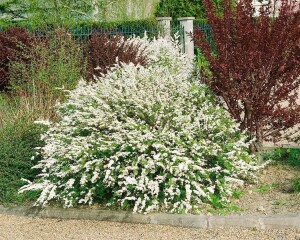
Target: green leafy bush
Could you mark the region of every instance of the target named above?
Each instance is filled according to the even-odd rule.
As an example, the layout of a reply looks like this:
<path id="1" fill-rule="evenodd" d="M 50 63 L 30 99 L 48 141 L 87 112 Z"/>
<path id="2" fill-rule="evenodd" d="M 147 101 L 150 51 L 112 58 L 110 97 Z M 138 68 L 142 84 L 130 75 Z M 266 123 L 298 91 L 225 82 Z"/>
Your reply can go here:
<path id="1" fill-rule="evenodd" d="M 207 87 L 199 83 L 192 77 L 193 63 L 180 53 L 177 43 L 160 38 L 156 40 L 138 39 L 134 40 L 143 46 L 148 59 L 145 66 L 135 65 L 131 63 L 118 65 L 91 85 L 83 81 L 70 93 L 68 101 L 58 106 L 57 111 L 60 117 L 60 121 L 52 125 L 42 138 L 46 144 L 39 152 L 43 159 L 34 167 L 42 171 L 35 180 L 22 188 L 20 192 L 35 190 L 42 191 L 36 203 L 44 205 L 53 200 L 61 201 L 66 208 L 79 204 L 91 204 L 95 202 L 127 208 L 132 208 L 134 212 L 149 212 L 155 210 L 163 210 L 173 212 L 188 212 L 198 208 L 204 201 L 217 206 L 229 199 L 235 188 L 243 184 L 245 179 L 254 177 L 253 171 L 257 170 L 254 161 L 254 156 L 247 153 L 248 145 L 245 141 L 246 137 L 239 132 L 238 126 L 222 108 L 216 104 Z"/>
<path id="2" fill-rule="evenodd" d="M 37 192 L 31 193 L 17 194 L 18 189 L 25 183 L 21 178 L 32 180 L 38 171 L 30 168 L 38 162 L 39 157 L 33 160 L 31 159 L 36 151 L 35 147 L 41 146 L 40 134 L 43 130 L 32 122 L 41 118 L 48 118 L 53 119 L 55 115 L 53 108 L 57 101 L 64 100 L 65 94 L 61 88 L 70 89 L 74 88 L 79 80 L 84 69 L 84 65 L 82 59 L 82 50 L 79 45 L 74 42 L 64 30 L 58 28 L 48 40 L 37 41 L 32 41 L 32 47 L 25 50 L 12 60 L 9 65 L 10 87 L 10 92 L 1 94 L 0 99 L 0 162 L 1 166 L 0 179 L 0 204 L 17 204 L 27 200 L 31 200 L 37 196 Z"/>
<path id="3" fill-rule="evenodd" d="M 268 153 L 264 154 L 264 158 L 266 159 L 270 159 L 274 161 L 280 163 L 284 163 L 293 166 L 300 166 L 300 149 L 294 148 L 278 148 L 273 150 Z"/>
<path id="4" fill-rule="evenodd" d="M 38 195 L 36 192 L 26 193 L 19 195 L 17 190 L 26 183 L 20 179 L 24 178 L 33 180 L 37 173 L 37 169 L 30 169 L 38 162 L 39 158 L 31 159 L 36 150 L 35 147 L 39 147 L 43 144 L 40 138 L 40 133 L 44 130 L 39 125 L 28 124 L 26 119 L 19 119 L 19 120 L 6 125 L 5 128 L 0 128 L 0 164 L 1 168 L 0 175 L 0 205 L 15 204 L 20 204 L 26 201 L 35 200 Z"/>
<path id="5" fill-rule="evenodd" d="M 212 78 L 212 74 L 209 68 L 209 64 L 208 62 L 200 51 L 201 50 L 197 48 L 195 49 L 196 53 L 195 56 L 196 56 L 195 60 L 196 62 L 196 66 L 198 78 L 204 82 L 203 79 L 204 79 L 208 80 Z"/>
<path id="6" fill-rule="evenodd" d="M 175 21 L 180 17 L 194 17 L 197 19 L 205 19 L 205 13 L 204 6 L 202 2 L 202 0 L 196 0 L 198 1 L 192 0 L 160 0 L 156 8 L 155 15 L 159 17 L 171 17 Z M 222 7 L 222 0 L 212 0 L 218 10 Z"/>
<path id="7" fill-rule="evenodd" d="M 75 24 L 80 21 L 101 22 L 120 20 L 127 20 L 151 18 L 153 15 L 153 9 L 155 5 L 159 0 L 141 0 L 137 1 L 127 0 L 72 0 L 74 1 L 66 0 L 0 0 L 0 12 L 2 16 L 0 22 L 25 22 L 33 24 L 62 24 L 66 25 Z"/>

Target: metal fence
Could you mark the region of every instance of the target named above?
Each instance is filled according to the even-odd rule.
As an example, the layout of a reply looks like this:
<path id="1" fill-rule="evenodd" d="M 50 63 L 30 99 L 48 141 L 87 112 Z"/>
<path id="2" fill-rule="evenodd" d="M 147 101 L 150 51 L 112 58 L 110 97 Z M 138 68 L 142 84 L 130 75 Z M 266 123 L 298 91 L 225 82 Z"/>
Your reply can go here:
<path id="1" fill-rule="evenodd" d="M 135 21 L 133 22 L 122 22 L 114 25 L 114 24 L 103 26 L 85 25 L 81 25 L 70 27 L 65 28 L 70 34 L 74 40 L 81 42 L 85 42 L 89 40 L 93 34 L 108 34 L 113 35 L 120 34 L 126 37 L 130 37 L 135 36 L 143 37 L 146 33 L 148 38 L 158 37 L 163 31 L 160 25 L 154 22 L 140 21 Z M 184 28 L 180 25 L 178 21 L 172 21 L 171 26 L 170 33 L 173 38 L 177 36 L 179 41 L 182 46 L 182 51 L 185 52 L 185 39 Z M 36 37 L 39 38 L 47 38 L 48 34 L 54 31 L 55 27 L 50 25 L 42 27 L 34 27 L 25 25 L 24 27 Z M 213 38 L 211 32 L 211 28 L 207 25 L 205 21 L 201 20 L 194 20 L 194 28 L 198 28 L 202 31 L 204 31 L 205 35 L 210 43 L 213 43 Z M 0 31 L 5 30 L 0 24 Z M 64 25 L 59 27 L 64 28 Z"/>
<path id="2" fill-rule="evenodd" d="M 21 26 L 13 25 L 4 27 L 0 25 L 0 31 L 3 31 L 9 27 L 22 27 L 32 33 L 37 37 L 42 37 L 47 36 L 48 33 L 53 31 L 56 28 L 65 28 L 74 38 L 79 39 L 85 39 L 90 37 L 94 33 L 110 33 L 112 36 L 118 33 L 127 36 L 143 36 L 147 31 L 147 35 L 154 36 L 158 36 L 161 30 L 160 26 L 156 24 L 144 24 L 138 25 L 136 24 L 132 26 L 130 24 L 123 24 L 125 25 L 120 24 L 115 26 L 103 26 L 83 25 L 70 27 L 58 26 L 55 27 L 50 25 L 41 27 L 33 27 L 29 25 L 25 25 Z M 172 35 L 176 32 L 182 32 L 181 26 L 175 24 L 172 28 Z"/>
<path id="3" fill-rule="evenodd" d="M 194 23 L 194 29 L 198 29 L 203 32 L 205 37 L 212 46 L 213 44 L 213 37 L 212 33 L 211 28 L 208 24 L 206 20 L 195 20 Z"/>

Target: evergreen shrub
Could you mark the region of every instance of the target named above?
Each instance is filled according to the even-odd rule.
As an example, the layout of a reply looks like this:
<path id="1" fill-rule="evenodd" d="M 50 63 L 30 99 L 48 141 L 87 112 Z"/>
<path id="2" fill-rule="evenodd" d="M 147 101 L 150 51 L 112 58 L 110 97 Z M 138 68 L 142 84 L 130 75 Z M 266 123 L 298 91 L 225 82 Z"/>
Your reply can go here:
<path id="1" fill-rule="evenodd" d="M 40 134 L 44 131 L 44 127 L 34 124 L 28 124 L 28 120 L 20 118 L 16 121 L 6 124 L 5 128 L 0 127 L 0 163 L 1 167 L 0 176 L 0 205 L 22 204 L 27 201 L 37 200 L 38 192 L 29 192 L 21 194 L 18 194 L 18 189 L 25 184 L 24 183 L 23 179 L 33 180 L 38 172 L 37 169 L 30 169 L 37 164 L 39 157 L 33 159 L 32 157 L 35 153 L 36 147 L 40 147 L 43 143 L 40 139 Z"/>

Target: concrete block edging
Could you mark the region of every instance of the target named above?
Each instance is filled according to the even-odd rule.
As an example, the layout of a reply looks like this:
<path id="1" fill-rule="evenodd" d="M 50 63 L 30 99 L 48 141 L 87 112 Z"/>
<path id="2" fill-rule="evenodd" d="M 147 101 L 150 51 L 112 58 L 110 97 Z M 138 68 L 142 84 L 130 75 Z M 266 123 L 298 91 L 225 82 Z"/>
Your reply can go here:
<path id="1" fill-rule="evenodd" d="M 154 224 L 190 228 L 208 229 L 227 228 L 245 228 L 268 229 L 300 229 L 300 214 L 282 215 L 261 215 L 257 216 L 247 215 L 217 216 L 178 214 L 157 213 L 145 214 L 135 214 L 131 212 L 123 211 L 118 211 L 84 208 L 74 208 L 66 209 L 55 207 L 46 207 L 44 208 L 28 206 L 12 207 L 6 208 L 0 205 L 0 214 L 46 218 L 69 219 L 85 220 L 108 221 L 125 223 Z"/>

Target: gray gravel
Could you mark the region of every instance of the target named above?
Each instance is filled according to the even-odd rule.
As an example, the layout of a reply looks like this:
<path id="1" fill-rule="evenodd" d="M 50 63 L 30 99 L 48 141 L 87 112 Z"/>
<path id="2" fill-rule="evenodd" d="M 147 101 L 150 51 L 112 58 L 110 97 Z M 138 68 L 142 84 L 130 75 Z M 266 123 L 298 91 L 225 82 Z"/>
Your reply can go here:
<path id="1" fill-rule="evenodd" d="M 245 229 L 224 229 L 214 230 L 192 229 L 155 225 L 130 224 L 93 221 L 69 220 L 46 219 L 11 216 L 5 215 L 0 215 L 0 240 L 21 240 L 26 239 L 30 240 L 41 239 L 95 239 L 99 240 L 104 239 L 156 239 L 178 239 L 182 240 L 187 239 L 208 239 L 221 240 L 225 239 L 232 240 L 236 239 L 243 240 L 249 239 L 253 240 L 274 239 L 300 240 L 300 229 L 286 230 L 267 230 Z"/>

